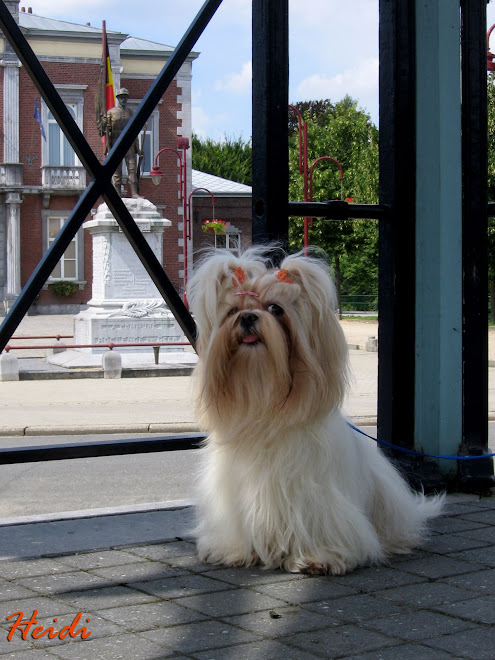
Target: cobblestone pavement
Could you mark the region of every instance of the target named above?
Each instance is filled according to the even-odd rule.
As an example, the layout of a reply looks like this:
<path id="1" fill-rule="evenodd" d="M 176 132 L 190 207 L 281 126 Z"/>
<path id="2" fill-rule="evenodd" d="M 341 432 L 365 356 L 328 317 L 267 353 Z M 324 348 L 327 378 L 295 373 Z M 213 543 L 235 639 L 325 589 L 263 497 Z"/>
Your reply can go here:
<path id="1" fill-rule="evenodd" d="M 0 561 L 0 657 L 20 659 L 57 658 L 75 660 L 95 660 L 172 658 L 262 660 L 308 660 L 314 658 L 368 660 L 444 660 L 459 658 L 494 660 L 495 648 L 495 499 L 480 499 L 472 495 L 449 495 L 447 514 L 435 523 L 431 538 L 424 550 L 394 559 L 388 565 L 360 569 L 341 577 L 291 575 L 280 571 L 215 567 L 199 563 L 192 542 L 181 538 L 150 545 L 134 545 L 76 554 Z M 33 638 L 34 623 L 23 640 L 18 628 L 8 642 L 10 629 L 22 611 L 22 621 L 28 621 L 36 610 L 36 621 L 54 637 Z"/>

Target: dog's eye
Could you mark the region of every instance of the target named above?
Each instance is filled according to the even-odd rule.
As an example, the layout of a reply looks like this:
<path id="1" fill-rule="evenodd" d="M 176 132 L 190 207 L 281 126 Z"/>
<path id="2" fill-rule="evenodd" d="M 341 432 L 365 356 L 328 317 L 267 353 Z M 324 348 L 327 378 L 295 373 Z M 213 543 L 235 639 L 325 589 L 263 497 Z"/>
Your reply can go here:
<path id="1" fill-rule="evenodd" d="M 284 314 L 284 311 L 279 305 L 275 304 L 270 304 L 267 309 L 273 316 L 280 316 Z"/>
<path id="2" fill-rule="evenodd" d="M 232 316 L 238 312 L 238 308 L 237 307 L 233 307 L 235 308 L 230 309 L 227 315 L 228 316 Z"/>

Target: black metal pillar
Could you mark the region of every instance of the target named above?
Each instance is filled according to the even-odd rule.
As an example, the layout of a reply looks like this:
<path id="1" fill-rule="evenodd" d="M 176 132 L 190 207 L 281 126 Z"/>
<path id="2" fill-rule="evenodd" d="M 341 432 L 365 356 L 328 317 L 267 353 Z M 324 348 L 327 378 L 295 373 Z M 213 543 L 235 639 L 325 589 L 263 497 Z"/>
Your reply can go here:
<path id="1" fill-rule="evenodd" d="M 463 450 L 468 454 L 487 452 L 488 446 L 488 268 L 487 245 L 487 83 L 486 60 L 486 0 L 461 0 L 462 95 L 463 227 L 463 443 Z M 493 486 L 493 463 L 490 459 L 473 461 L 464 461 L 460 468 L 460 482 L 462 487 L 470 489 Z"/>
<path id="2" fill-rule="evenodd" d="M 288 0 L 253 0 L 252 7 L 253 16 L 252 20 L 253 34 L 252 44 L 253 78 L 252 103 L 253 115 L 252 137 L 253 155 L 252 195 L 253 203 L 253 243 L 261 243 L 269 241 L 278 241 L 286 248 L 288 241 L 288 85 L 289 62 L 288 39 Z"/>
<path id="3" fill-rule="evenodd" d="M 412 449 L 414 442 L 415 323 L 415 68 L 414 0 L 380 0 L 380 184 L 380 204 L 390 206 L 390 214 L 379 223 L 379 314 L 378 437 L 385 441 Z"/>

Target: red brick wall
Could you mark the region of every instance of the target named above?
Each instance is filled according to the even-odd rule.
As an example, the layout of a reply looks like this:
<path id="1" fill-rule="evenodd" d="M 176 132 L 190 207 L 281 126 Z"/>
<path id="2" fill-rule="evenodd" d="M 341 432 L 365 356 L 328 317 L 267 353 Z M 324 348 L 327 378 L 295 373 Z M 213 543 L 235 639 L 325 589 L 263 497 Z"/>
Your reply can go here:
<path id="1" fill-rule="evenodd" d="M 165 207 L 163 215 L 172 221 L 172 226 L 164 231 L 164 262 L 168 276 L 177 288 L 183 283 L 178 274 L 183 264 L 178 260 L 182 249 L 177 245 L 182 232 L 177 228 L 183 217 L 178 215 L 179 195 L 178 170 L 175 156 L 166 152 L 160 156 L 160 165 L 166 174 L 158 187 L 153 185 L 149 177 L 142 177 L 140 194 L 160 207 Z M 38 122 L 33 117 L 34 99 L 40 95 L 22 67 L 20 73 L 20 158 L 23 165 L 24 185 L 29 186 L 41 186 L 41 157 L 42 139 Z M 53 84 L 84 84 L 88 86 L 83 92 L 84 103 L 83 132 L 89 144 L 101 161 L 103 155 L 101 142 L 96 125 L 94 103 L 100 69 L 100 65 L 77 63 L 42 62 L 45 69 Z M 42 256 L 42 223 L 43 197 L 41 189 L 39 194 L 27 194 L 21 206 L 21 278 L 24 285 Z M 176 114 L 182 108 L 177 102 L 177 86 L 175 80 L 162 98 L 159 108 L 159 147 L 177 148 L 177 133 L 181 123 Z M 69 299 L 56 298 L 48 291 L 42 291 L 39 304 L 86 303 L 91 297 L 92 265 L 92 247 L 89 232 L 84 233 L 84 277 L 87 282 L 86 286 Z M 121 77 L 121 85 L 127 87 L 131 99 L 141 99 L 153 81 Z M 48 209 L 66 210 L 70 212 L 77 202 L 78 195 L 60 195 L 52 194 L 49 199 Z M 3 84 L 0 77 L 0 117 L 3 116 L 1 88 Z M 3 144 L 0 139 L 0 153 L 3 161 Z M 99 199 L 95 207 L 104 200 Z"/>

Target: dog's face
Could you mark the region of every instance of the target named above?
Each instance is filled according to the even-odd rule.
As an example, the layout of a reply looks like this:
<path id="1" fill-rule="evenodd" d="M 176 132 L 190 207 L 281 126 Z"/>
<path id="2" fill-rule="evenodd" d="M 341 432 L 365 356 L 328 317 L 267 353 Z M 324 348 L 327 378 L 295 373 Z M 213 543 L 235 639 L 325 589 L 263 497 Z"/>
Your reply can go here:
<path id="1" fill-rule="evenodd" d="M 342 332 L 333 312 L 334 290 L 330 277 L 319 263 L 303 257 L 288 257 L 279 269 L 267 268 L 262 262 L 217 255 L 196 272 L 190 286 L 189 298 L 199 329 L 198 351 L 200 358 L 200 406 L 208 426 L 229 420 L 237 424 L 247 418 L 282 423 L 299 423 L 328 412 L 340 404 L 345 388 L 347 351 Z"/>

